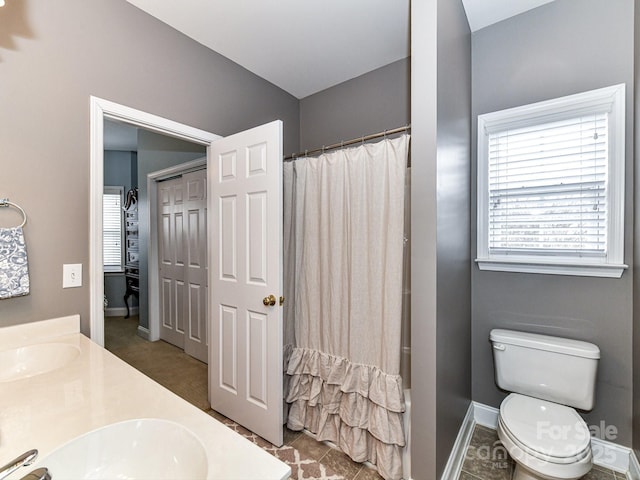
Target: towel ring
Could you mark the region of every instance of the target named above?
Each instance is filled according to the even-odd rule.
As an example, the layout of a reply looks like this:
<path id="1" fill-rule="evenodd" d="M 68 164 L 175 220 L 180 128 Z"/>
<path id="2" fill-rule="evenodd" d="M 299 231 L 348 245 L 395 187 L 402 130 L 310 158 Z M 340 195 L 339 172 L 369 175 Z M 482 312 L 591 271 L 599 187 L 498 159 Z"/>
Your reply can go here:
<path id="1" fill-rule="evenodd" d="M 23 217 L 23 222 L 18 226 L 19 228 L 24 227 L 27 221 L 27 216 L 24 210 L 18 205 L 12 202 L 5 198 L 6 199 L 0 199 L 0 207 L 7 207 L 11 206 L 19 210 L 21 213 Z"/>

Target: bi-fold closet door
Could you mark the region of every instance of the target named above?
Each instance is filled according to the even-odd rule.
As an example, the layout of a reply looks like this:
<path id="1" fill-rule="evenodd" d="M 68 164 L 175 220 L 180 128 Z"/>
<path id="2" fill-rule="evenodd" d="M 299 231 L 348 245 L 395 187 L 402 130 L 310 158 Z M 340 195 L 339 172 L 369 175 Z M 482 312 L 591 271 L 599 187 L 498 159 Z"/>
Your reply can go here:
<path id="1" fill-rule="evenodd" d="M 207 295 L 208 291 L 207 246 L 207 178 L 206 169 L 186 173 L 178 177 L 159 182 L 157 190 L 158 220 L 158 244 L 160 287 L 160 338 L 183 349 L 188 355 L 208 363 Z"/>

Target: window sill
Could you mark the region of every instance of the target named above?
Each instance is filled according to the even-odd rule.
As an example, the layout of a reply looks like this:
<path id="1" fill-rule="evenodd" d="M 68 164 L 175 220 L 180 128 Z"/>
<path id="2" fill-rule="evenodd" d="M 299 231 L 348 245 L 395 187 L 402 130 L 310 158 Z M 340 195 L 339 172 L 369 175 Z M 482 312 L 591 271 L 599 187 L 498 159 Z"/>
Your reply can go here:
<path id="1" fill-rule="evenodd" d="M 120 276 L 124 274 L 124 269 L 120 269 L 118 270 L 103 270 L 103 273 L 108 276 Z"/>
<path id="2" fill-rule="evenodd" d="M 620 278 L 629 265 L 621 264 L 585 263 L 572 263 L 569 261 L 547 261 L 541 262 L 534 259 L 481 259 L 479 258 L 475 260 L 480 270 L 505 272 L 528 273 L 559 275 L 581 276 L 613 278 Z"/>

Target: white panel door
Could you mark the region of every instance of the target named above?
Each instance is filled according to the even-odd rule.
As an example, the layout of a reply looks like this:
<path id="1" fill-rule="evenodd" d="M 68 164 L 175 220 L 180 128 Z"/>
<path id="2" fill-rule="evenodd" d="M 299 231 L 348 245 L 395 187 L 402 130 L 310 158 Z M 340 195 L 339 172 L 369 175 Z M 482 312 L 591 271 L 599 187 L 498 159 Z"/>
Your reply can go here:
<path id="1" fill-rule="evenodd" d="M 160 294 L 160 338 L 180 348 L 184 348 L 185 318 L 185 247 L 185 237 L 183 204 L 185 199 L 185 193 L 182 178 L 176 178 L 158 183 L 158 243 Z"/>
<path id="2" fill-rule="evenodd" d="M 208 152 L 210 266 L 209 271 L 211 329 L 209 375 L 210 400 L 212 408 L 278 446 L 283 444 L 282 309 L 279 300 L 282 290 L 282 121 L 277 121 L 213 142 Z"/>
<path id="3" fill-rule="evenodd" d="M 158 183 L 158 244 L 160 283 L 160 338 L 183 349 L 188 354 L 206 363 L 208 362 L 207 293 L 208 273 L 207 252 L 206 199 L 207 177 L 206 170 L 203 169 Z"/>
<path id="4" fill-rule="evenodd" d="M 207 254 L 207 218 L 206 201 L 207 179 L 206 169 L 188 173 L 182 176 L 185 193 L 184 211 L 186 230 L 186 242 L 187 250 L 185 262 L 186 298 L 185 297 L 186 314 L 184 347 L 185 353 L 202 361 L 208 363 L 207 291 L 208 277 Z"/>

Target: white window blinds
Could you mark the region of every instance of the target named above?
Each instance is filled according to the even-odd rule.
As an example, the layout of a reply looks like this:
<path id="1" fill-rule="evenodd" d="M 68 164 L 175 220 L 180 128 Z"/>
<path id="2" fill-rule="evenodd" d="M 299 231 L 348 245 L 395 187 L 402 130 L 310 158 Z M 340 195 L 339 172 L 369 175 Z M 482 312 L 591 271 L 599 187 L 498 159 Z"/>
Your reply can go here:
<path id="1" fill-rule="evenodd" d="M 477 265 L 480 270 L 619 278 L 627 267 L 624 263 L 625 143 L 625 85 L 621 84 L 549 100 L 478 115 L 477 184 Z"/>
<path id="2" fill-rule="evenodd" d="M 105 187 L 103 197 L 103 262 L 105 271 L 122 271 L 123 253 L 123 216 L 122 205 L 123 187 Z"/>
<path id="3" fill-rule="evenodd" d="M 595 113 L 574 118 L 500 131 L 488 136 L 489 221 L 488 244 L 490 253 L 513 254 L 559 254 L 565 256 L 604 256 L 607 250 L 607 213 L 608 113 Z"/>

